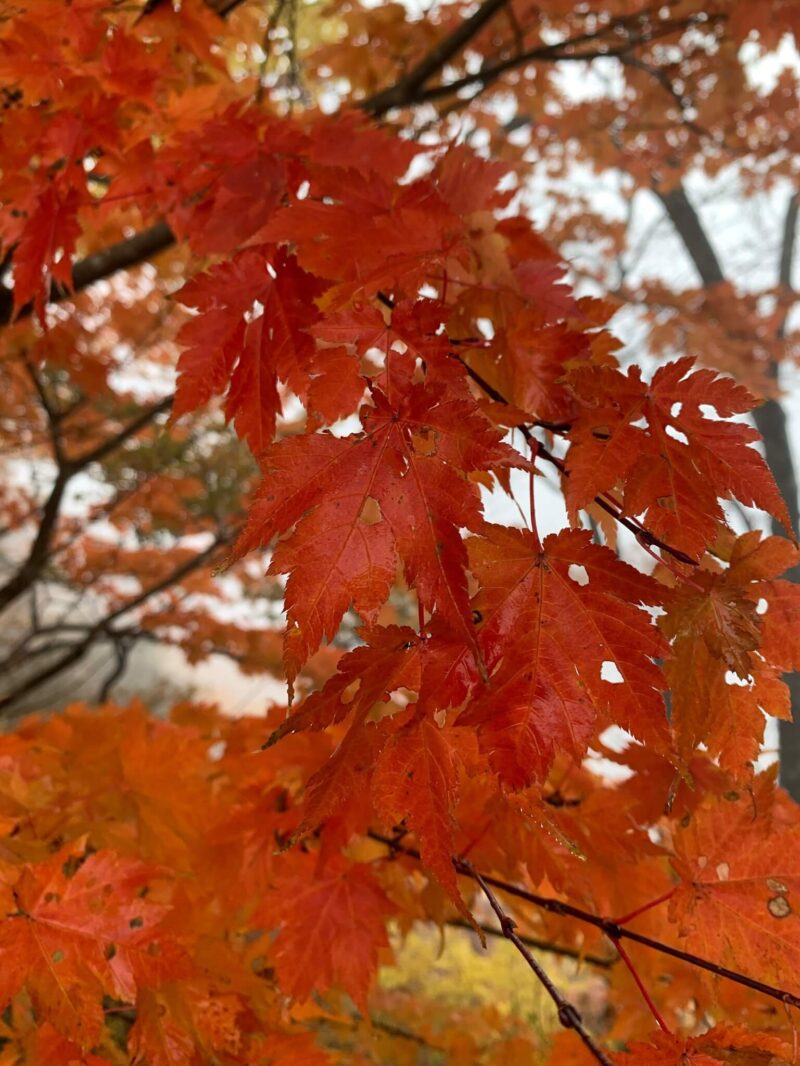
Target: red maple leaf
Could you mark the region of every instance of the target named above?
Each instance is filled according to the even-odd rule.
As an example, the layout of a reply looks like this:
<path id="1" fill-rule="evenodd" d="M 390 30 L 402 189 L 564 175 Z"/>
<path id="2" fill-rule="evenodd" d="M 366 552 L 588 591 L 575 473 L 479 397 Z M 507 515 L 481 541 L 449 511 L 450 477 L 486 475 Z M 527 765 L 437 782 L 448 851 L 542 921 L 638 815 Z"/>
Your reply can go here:
<path id="1" fill-rule="evenodd" d="M 60 1031 L 85 1049 L 93 1045 L 103 1026 L 102 995 L 107 995 L 133 1004 L 139 989 L 186 973 L 186 961 L 176 942 L 159 928 L 170 907 L 146 898 L 142 891 L 160 871 L 151 865 L 105 851 L 87 855 L 80 841 L 38 864 L 26 866 L 14 886 L 5 886 L 7 919 L 0 928 L 0 1001 L 6 1005 L 21 988 L 26 988 L 36 1008 Z"/>
<path id="2" fill-rule="evenodd" d="M 654 582 L 619 560 L 608 550 L 593 544 L 588 531 L 566 531 L 546 539 L 541 547 L 532 532 L 486 525 L 482 536 L 470 541 L 470 566 L 483 587 L 472 604 L 481 619 L 479 644 L 491 675 L 488 684 L 461 715 L 460 724 L 477 726 L 479 738 L 501 779 L 515 789 L 545 777 L 558 750 L 567 750 L 580 759 L 598 721 L 608 725 L 611 716 L 631 733 L 663 746 L 667 733 L 659 670 L 651 660 L 667 650 L 655 627 L 642 624 L 642 605 L 661 603 L 664 594 Z M 616 676 L 603 677 L 604 666 Z"/>

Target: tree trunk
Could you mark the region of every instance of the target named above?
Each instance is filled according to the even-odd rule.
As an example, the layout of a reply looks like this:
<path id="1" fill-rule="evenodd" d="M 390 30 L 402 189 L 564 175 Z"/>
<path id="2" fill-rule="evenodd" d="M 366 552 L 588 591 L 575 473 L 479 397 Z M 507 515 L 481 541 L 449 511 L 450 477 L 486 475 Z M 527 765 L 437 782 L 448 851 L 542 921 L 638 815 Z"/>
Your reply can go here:
<path id="1" fill-rule="evenodd" d="M 774 400 L 768 400 L 754 411 L 755 423 L 764 440 L 766 458 L 787 505 L 794 530 L 800 528 L 798 517 L 798 493 L 793 459 L 787 429 L 786 415 L 780 404 Z M 800 674 L 792 673 L 784 676 L 790 691 L 793 721 L 779 721 L 780 782 L 795 799 L 800 801 Z M 800 566 L 794 568 L 785 575 L 787 579 L 800 584 Z M 785 534 L 781 526 L 773 518 L 771 531 L 777 535 Z"/>

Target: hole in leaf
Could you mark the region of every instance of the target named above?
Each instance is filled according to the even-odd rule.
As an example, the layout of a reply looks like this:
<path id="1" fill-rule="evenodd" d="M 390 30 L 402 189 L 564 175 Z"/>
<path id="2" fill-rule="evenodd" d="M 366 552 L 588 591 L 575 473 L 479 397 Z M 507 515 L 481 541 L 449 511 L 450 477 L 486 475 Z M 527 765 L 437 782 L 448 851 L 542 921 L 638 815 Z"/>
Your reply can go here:
<path id="1" fill-rule="evenodd" d="M 568 573 L 569 578 L 580 586 L 584 586 L 589 584 L 589 576 L 586 568 L 581 564 L 569 564 Z"/>
<path id="2" fill-rule="evenodd" d="M 681 431 L 668 424 L 666 427 L 666 434 L 677 441 L 688 446 L 689 442 L 687 436 Z"/>
<path id="3" fill-rule="evenodd" d="M 611 684 L 622 684 L 625 680 L 616 663 L 607 659 L 602 664 L 600 674 L 602 680 Z"/>

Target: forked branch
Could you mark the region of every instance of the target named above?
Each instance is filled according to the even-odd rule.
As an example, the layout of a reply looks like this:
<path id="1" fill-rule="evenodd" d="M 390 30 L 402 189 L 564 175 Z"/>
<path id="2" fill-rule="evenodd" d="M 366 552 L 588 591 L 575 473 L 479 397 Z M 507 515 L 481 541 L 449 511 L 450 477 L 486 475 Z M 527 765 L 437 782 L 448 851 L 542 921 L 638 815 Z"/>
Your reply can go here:
<path id="1" fill-rule="evenodd" d="M 368 98 L 361 106 L 370 114 L 378 116 L 395 107 L 400 107 L 419 102 L 421 95 L 420 91 L 427 81 L 436 74 L 475 37 L 482 27 L 506 4 L 508 0 L 485 0 L 473 14 L 465 20 L 448 36 L 437 44 L 414 68 L 392 85 Z"/>
<path id="2" fill-rule="evenodd" d="M 481 874 L 482 881 L 491 887 L 548 912 L 563 917 L 569 917 L 600 930 L 615 944 L 625 939 L 703 970 L 776 1000 L 787 1006 L 800 1008 L 800 998 L 786 990 L 759 980 L 663 942 L 628 929 L 612 919 L 605 918 L 555 898 L 542 896 L 499 878 Z M 417 861 L 422 861 L 418 850 L 404 846 L 394 839 L 370 830 L 370 838 L 386 845 L 392 852 L 404 855 Z M 471 864 L 458 857 L 453 857 L 452 862 L 457 872 L 477 882 L 476 872 Z"/>
<path id="3" fill-rule="evenodd" d="M 556 1006 L 560 1024 L 565 1028 L 574 1030 L 596 1061 L 606 1066 L 611 1066 L 611 1061 L 595 1041 L 584 1025 L 580 1013 L 575 1006 L 566 999 L 532 954 L 523 940 L 516 932 L 516 923 L 503 909 L 491 888 L 483 877 L 466 860 L 460 860 L 460 864 L 463 868 L 471 871 L 471 875 L 479 885 L 498 919 L 503 934 L 517 949 L 553 1001 Z"/>

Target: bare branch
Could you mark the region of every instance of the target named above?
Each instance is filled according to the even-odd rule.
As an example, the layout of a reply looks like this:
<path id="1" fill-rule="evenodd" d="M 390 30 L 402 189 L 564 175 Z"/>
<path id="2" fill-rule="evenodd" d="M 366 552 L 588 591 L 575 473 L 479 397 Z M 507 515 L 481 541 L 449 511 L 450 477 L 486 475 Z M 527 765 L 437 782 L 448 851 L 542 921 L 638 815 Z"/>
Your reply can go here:
<path id="1" fill-rule="evenodd" d="M 0 589 L 0 612 L 7 607 L 26 591 L 41 574 L 46 565 L 59 514 L 65 491 L 72 474 L 68 467 L 60 466 L 49 495 L 41 514 L 41 519 L 37 533 L 26 559 L 10 579 Z"/>
<path id="2" fill-rule="evenodd" d="M 523 940 L 516 932 L 516 923 L 503 909 L 486 880 L 466 860 L 460 860 L 459 865 L 471 871 L 471 876 L 477 881 L 499 921 L 503 936 L 515 946 L 557 1007 L 559 1021 L 563 1028 L 573 1029 L 580 1038 L 592 1056 L 603 1066 L 611 1066 L 611 1061 L 597 1044 L 584 1025 L 580 1013 L 575 1006 L 564 997 L 532 954 Z"/>
<path id="3" fill-rule="evenodd" d="M 784 221 L 778 272 L 778 285 L 786 290 L 787 295 L 794 296 L 794 291 L 792 279 L 796 240 L 798 213 L 800 206 L 800 195 L 793 193 L 788 203 Z M 779 328 L 779 336 L 784 337 L 786 328 L 786 317 Z"/>
<path id="4" fill-rule="evenodd" d="M 130 649 L 130 645 L 124 636 L 115 640 L 114 648 L 115 654 L 115 663 L 111 671 L 104 681 L 99 694 L 99 702 L 104 703 L 108 701 L 111 690 L 122 675 L 126 668 Z"/>
<path id="5" fill-rule="evenodd" d="M 561 917 L 570 917 L 601 930 L 613 943 L 626 939 L 748 988 L 789 1006 L 800 1008 L 800 997 L 781 989 L 693 954 L 629 929 L 610 919 L 604 918 L 558 899 L 542 896 L 496 877 L 481 875 L 484 883 L 507 894 Z M 384 844 L 393 852 L 405 855 L 417 861 L 421 861 L 420 853 L 415 849 L 403 846 L 398 840 L 369 830 L 368 837 Z M 471 865 L 454 856 L 453 865 L 458 873 L 477 881 L 476 872 Z"/>
<path id="6" fill-rule="evenodd" d="M 147 426 L 160 414 L 168 412 L 172 407 L 174 400 L 174 396 L 170 395 L 145 408 L 141 413 L 124 426 L 115 434 L 90 451 L 83 455 L 73 464 L 77 471 L 83 469 L 93 463 L 100 462 L 111 454 L 124 443 Z"/>
<path id="7" fill-rule="evenodd" d="M 551 45 L 540 45 L 508 57 L 493 64 L 484 65 L 480 70 L 450 82 L 419 90 L 414 98 L 405 102 L 416 104 L 433 101 L 476 85 L 481 92 L 504 74 L 530 63 L 539 62 L 589 62 L 597 59 L 618 58 L 622 60 L 630 56 L 631 49 L 638 45 L 647 44 L 688 28 L 696 19 L 691 17 L 683 20 L 673 20 L 660 26 L 657 31 L 632 36 L 622 45 L 615 47 L 600 44 L 592 48 L 582 47 L 591 42 L 599 42 L 619 29 L 627 27 L 631 19 L 619 19 L 595 32 L 582 34 Z"/>
<path id="8" fill-rule="evenodd" d="M 44 505 L 38 530 L 26 560 L 0 590 L 0 611 L 5 609 L 29 588 L 34 581 L 38 579 L 46 566 L 56 528 L 65 491 L 71 479 L 90 464 L 101 461 L 116 450 L 119 446 L 146 426 L 159 414 L 169 410 L 174 397 L 166 397 L 142 412 L 114 435 L 76 460 L 68 461 L 62 457 L 48 498 Z"/>
<path id="9" fill-rule="evenodd" d="M 668 216 L 704 286 L 711 287 L 724 283 L 726 279 L 721 264 L 695 208 L 689 199 L 683 184 L 679 182 L 667 191 L 662 191 L 656 183 L 653 187 L 653 191 L 664 207 Z"/>
<path id="10" fill-rule="evenodd" d="M 422 95 L 420 91 L 427 81 L 444 67 L 447 62 L 461 51 L 477 34 L 490 19 L 506 4 L 508 0 L 485 0 L 474 14 L 459 25 L 450 35 L 440 42 L 410 71 L 391 86 L 371 96 L 361 104 L 362 108 L 374 116 L 378 116 L 393 108 L 420 102 Z"/>
<path id="11" fill-rule="evenodd" d="M 119 242 L 76 262 L 72 274 L 72 284 L 70 288 L 57 284 L 53 285 L 48 296 L 48 302 L 59 302 L 101 280 L 119 271 L 136 266 L 150 259 L 174 244 L 176 239 L 167 223 L 162 221 L 132 237 Z M 8 324 L 13 320 L 30 316 L 33 310 L 33 303 L 26 304 L 14 315 L 12 290 L 0 287 L 0 326 Z"/>
<path id="12" fill-rule="evenodd" d="M 608 969 L 614 966 L 619 959 L 612 956 L 603 956 L 590 953 L 582 953 L 579 949 L 557 944 L 551 941 L 520 934 L 519 938 L 527 947 L 601 968 Z M 463 919 L 453 918 L 445 922 L 448 926 L 474 932 L 475 926 Z M 505 937 L 503 931 L 491 925 L 478 922 L 477 926 L 483 933 L 495 937 Z"/>
<path id="13" fill-rule="evenodd" d="M 644 546 L 655 547 L 668 554 L 685 565 L 696 566 L 698 562 L 682 551 L 664 542 L 635 519 L 623 514 L 617 501 L 605 494 L 594 497 L 594 502 L 633 534 L 637 541 Z M 548 451 L 533 435 L 528 425 L 522 424 L 516 426 L 537 456 L 555 465 L 563 476 L 569 476 L 569 471 L 565 462 Z M 465 368 L 467 373 L 495 402 L 507 404 L 508 400 L 457 354 L 453 352 L 453 357 L 459 360 Z M 544 426 L 554 432 L 566 432 L 570 427 L 552 423 Z"/>
<path id="14" fill-rule="evenodd" d="M 195 570 L 210 561 L 220 548 L 231 543 L 241 531 L 237 526 L 221 532 L 208 547 L 174 569 L 157 583 L 143 590 L 90 628 L 82 640 L 72 646 L 67 653 L 37 673 L 20 682 L 16 688 L 0 699 L 0 711 L 7 712 L 24 697 L 37 690 L 49 680 L 79 662 L 97 641 L 110 634 L 113 622 L 143 604 L 156 595 L 178 583 Z"/>

